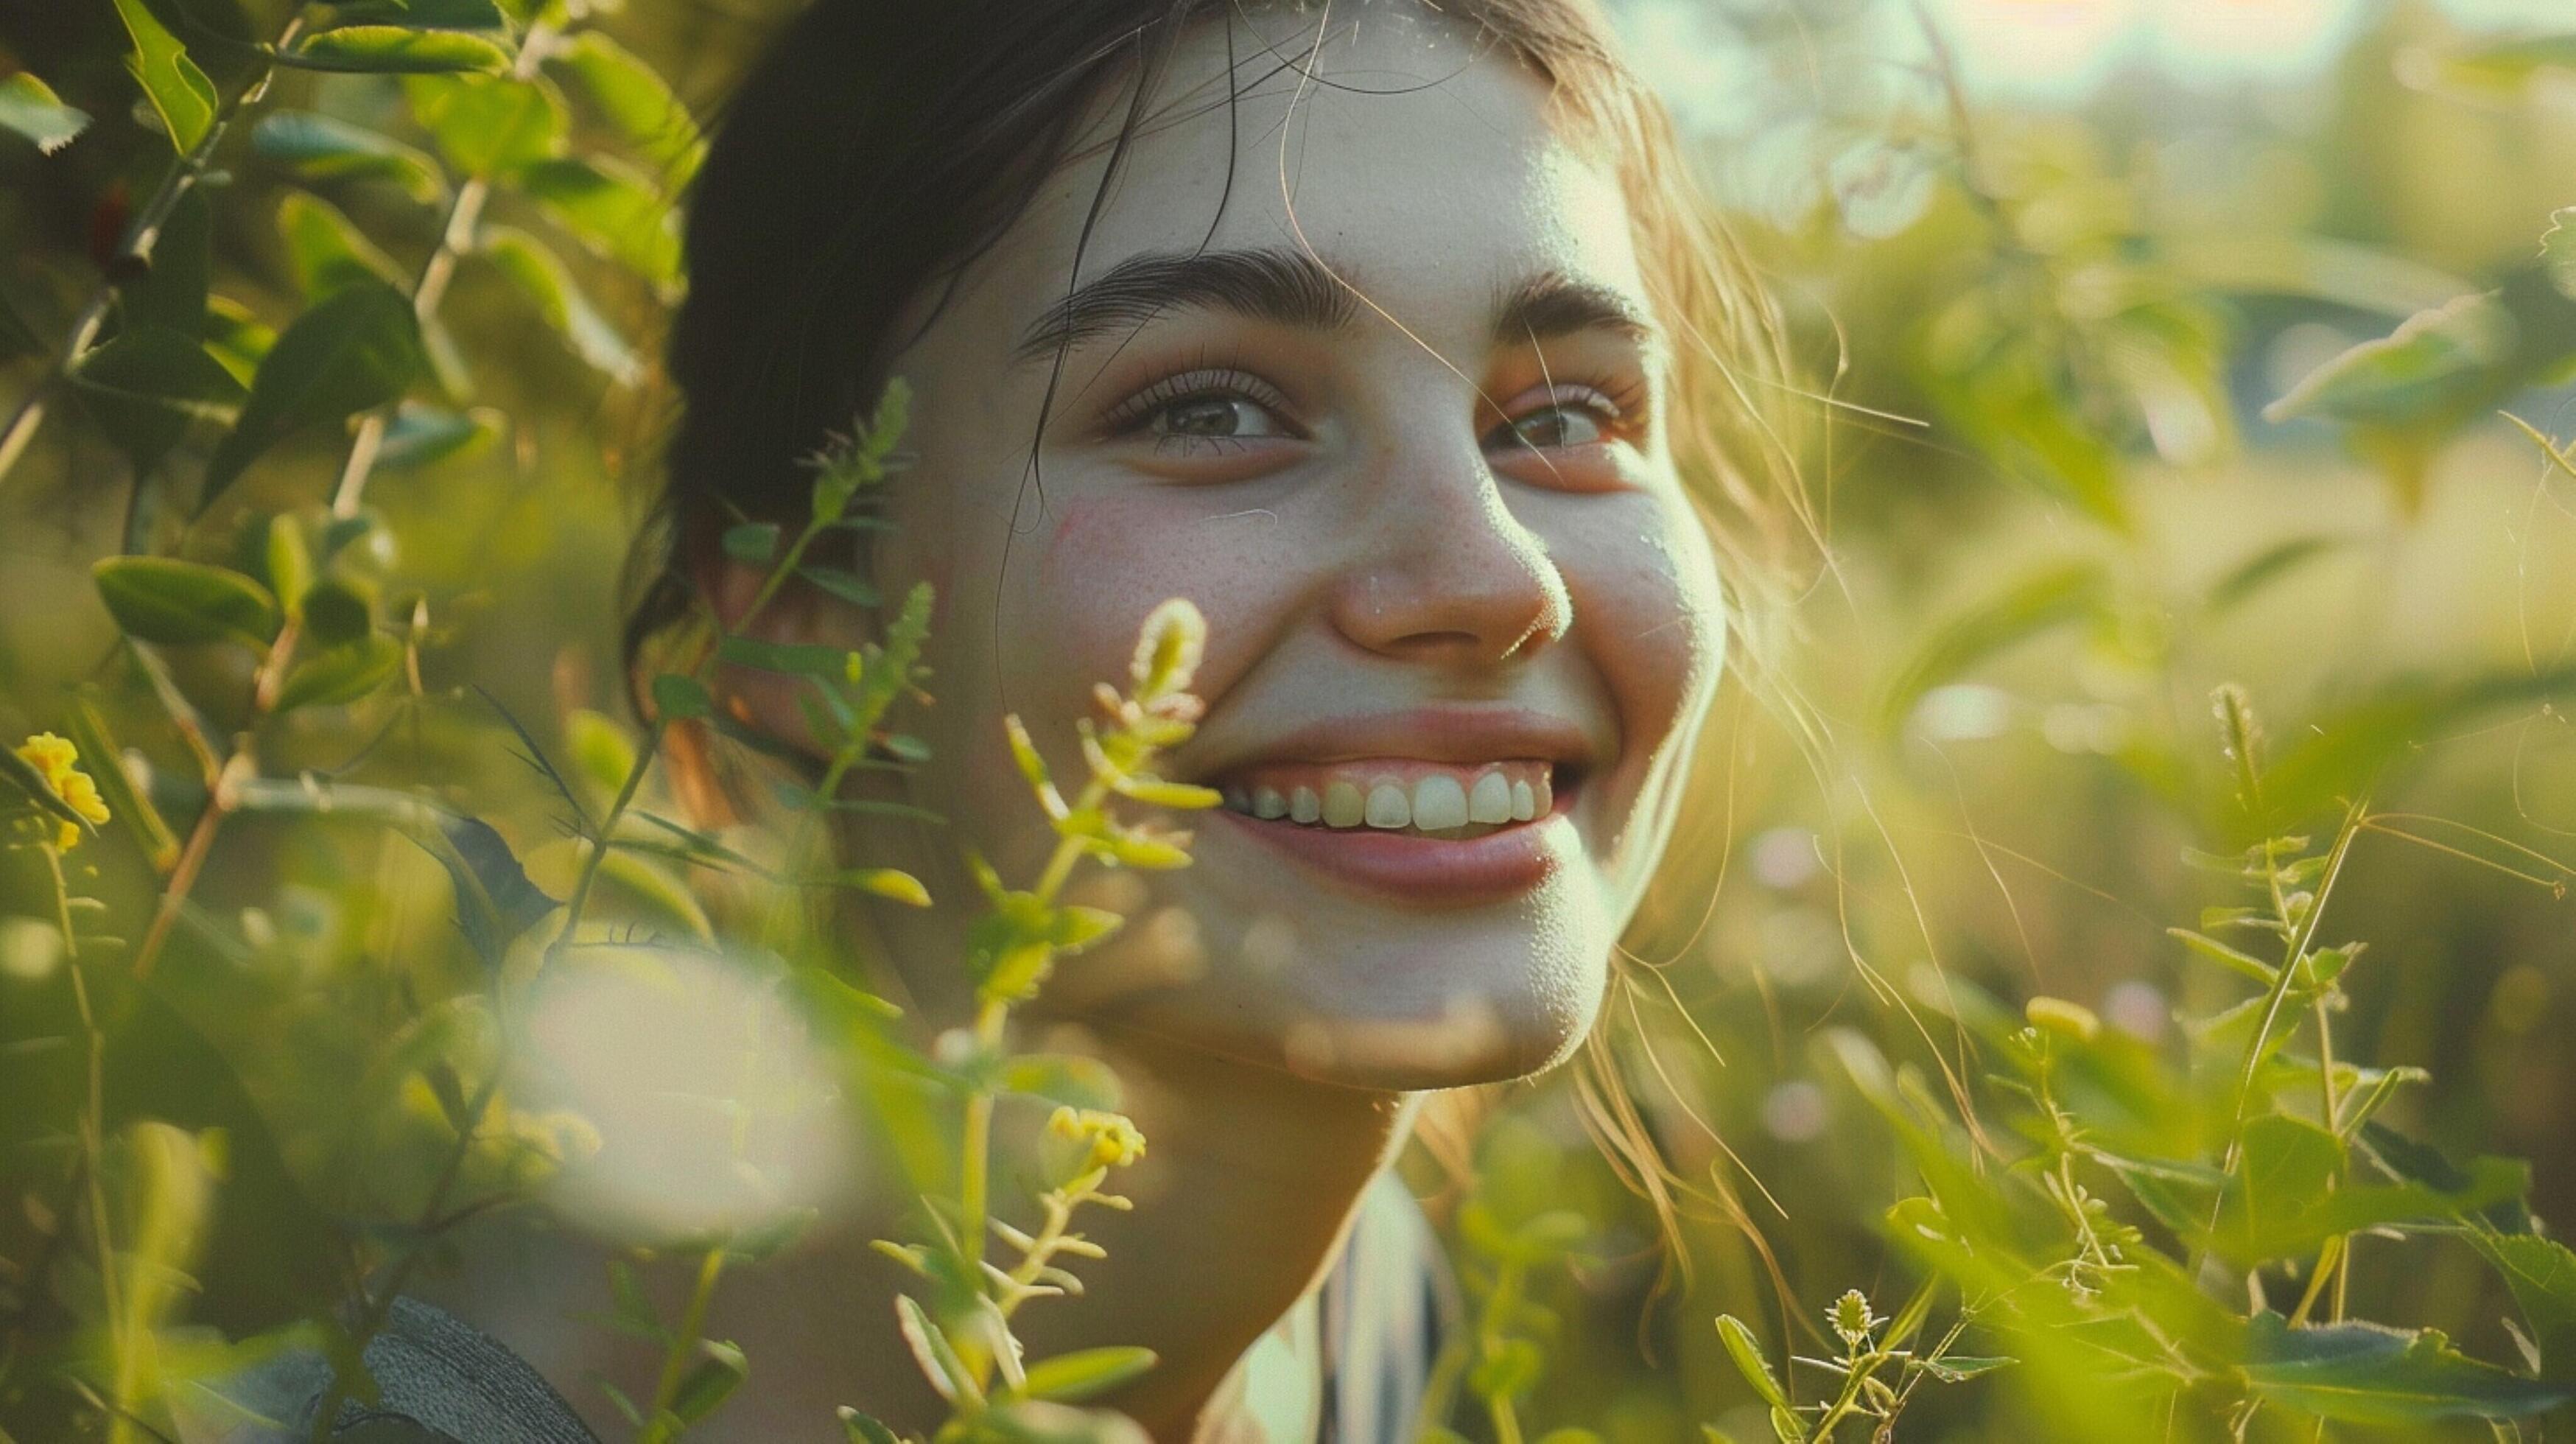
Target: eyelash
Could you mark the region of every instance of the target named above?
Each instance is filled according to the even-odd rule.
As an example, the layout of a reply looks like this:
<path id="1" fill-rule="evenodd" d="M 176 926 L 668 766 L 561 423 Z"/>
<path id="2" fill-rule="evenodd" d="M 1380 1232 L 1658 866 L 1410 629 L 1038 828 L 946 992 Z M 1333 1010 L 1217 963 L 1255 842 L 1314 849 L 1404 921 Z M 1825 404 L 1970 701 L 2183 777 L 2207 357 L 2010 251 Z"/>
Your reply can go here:
<path id="1" fill-rule="evenodd" d="M 1218 363 L 1203 362 L 1155 381 L 1114 408 L 1104 422 L 1108 436 L 1124 438 L 1145 430 L 1158 414 L 1188 401 L 1243 400 L 1262 407 L 1294 433 L 1300 430 L 1290 418 L 1291 405 L 1278 390 L 1251 373 Z M 1559 398 L 1524 415 L 1521 420 L 1548 410 L 1581 410 L 1589 412 L 1608 434 L 1637 426 L 1648 387 L 1636 378 L 1570 375 L 1551 379 Z M 1167 433 L 1153 438 L 1158 450 L 1179 454 L 1240 450 L 1249 443 L 1243 439 Z M 1498 429 L 1507 433 L 1519 423 L 1507 418 Z"/>
<path id="2" fill-rule="evenodd" d="M 1105 421 L 1110 436 L 1124 438 L 1144 430 L 1156 416 L 1185 402 L 1212 400 L 1243 400 L 1262 407 L 1293 432 L 1298 429 L 1288 415 L 1292 409 L 1284 394 L 1250 373 L 1223 365 L 1204 362 L 1156 381 L 1117 406 Z M 1168 433 L 1153 438 L 1158 450 L 1182 454 L 1208 450 L 1239 450 L 1246 443 L 1241 439 Z"/>
<path id="3" fill-rule="evenodd" d="M 1645 382 L 1632 377 L 1567 375 L 1550 377 L 1549 383 L 1558 398 L 1525 414 L 1523 418 L 1550 410 L 1579 410 L 1589 412 L 1601 425 L 1606 441 L 1624 430 L 1634 431 L 1641 426 L 1640 412 L 1648 397 Z M 1511 432 L 1520 422 L 1507 418 L 1498 429 Z"/>

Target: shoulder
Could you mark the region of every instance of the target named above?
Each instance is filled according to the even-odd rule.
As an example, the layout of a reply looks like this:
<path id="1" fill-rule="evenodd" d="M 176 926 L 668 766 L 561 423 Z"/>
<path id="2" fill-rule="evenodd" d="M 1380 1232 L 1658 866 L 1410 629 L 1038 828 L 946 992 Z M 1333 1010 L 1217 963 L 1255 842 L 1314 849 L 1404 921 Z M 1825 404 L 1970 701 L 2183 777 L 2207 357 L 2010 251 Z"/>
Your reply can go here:
<path id="1" fill-rule="evenodd" d="M 524 1360 L 497 1340 L 433 1306 L 399 1297 L 363 1357 L 378 1389 L 373 1403 L 344 1403 L 328 1437 L 351 1444 L 599 1444 L 571 1406 Z M 185 1430 L 190 1444 L 266 1444 L 310 1438 L 312 1417 L 329 1389 L 331 1366 L 317 1351 L 288 1350 L 236 1375 L 208 1383 L 208 1391 L 228 1407 L 204 1428 Z"/>

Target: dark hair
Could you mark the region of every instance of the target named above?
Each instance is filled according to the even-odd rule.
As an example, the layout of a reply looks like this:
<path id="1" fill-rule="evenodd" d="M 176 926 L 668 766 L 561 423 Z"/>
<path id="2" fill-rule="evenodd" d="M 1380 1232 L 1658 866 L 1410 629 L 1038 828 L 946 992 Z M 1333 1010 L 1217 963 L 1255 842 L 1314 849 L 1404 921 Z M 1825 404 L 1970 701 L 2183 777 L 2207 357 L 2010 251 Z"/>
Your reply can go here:
<path id="1" fill-rule="evenodd" d="M 1125 147 L 1148 117 L 1158 72 L 1190 25 L 1327 8 L 1297 0 L 815 0 L 768 49 L 722 118 L 692 195 L 685 243 L 690 289 L 670 341 L 668 367 L 684 402 L 659 509 L 636 549 L 637 572 L 651 576 L 627 625 L 628 652 L 686 615 L 722 528 L 735 515 L 784 520 L 806 503 L 806 458 L 850 425 L 913 335 L 896 335 L 898 322 L 925 297 L 922 327 L 934 322 L 957 279 L 1022 213 L 1120 82 L 1133 81 L 1093 208 L 1113 185 Z M 1409 0 L 1464 26 L 1552 83 L 1555 109 L 1602 151 L 1626 198 L 1648 287 L 1675 334 L 1671 444 L 1723 560 L 1738 661 L 1761 671 L 1774 599 L 1786 592 L 1791 542 L 1815 531 L 1795 484 L 1795 453 L 1777 422 L 1793 397 L 1778 319 L 1747 263 L 1697 192 L 1663 106 L 1613 54 L 1596 0 Z M 1625 1086 L 1605 1028 L 1592 1030 L 1576 1081 L 1585 1120 L 1619 1174 L 1651 1200 L 1670 1237 L 1677 1196 L 1700 1197 L 1762 1245 L 1758 1231 L 1723 1177 L 1703 1189 L 1671 1173 Z M 1307 61 L 1247 33 L 1244 56 L 1284 68 Z"/>
<path id="2" fill-rule="evenodd" d="M 1243 16 L 1241 0 L 816 0 L 778 35 L 727 106 L 691 195 L 684 243 L 690 288 L 669 341 L 667 368 L 683 399 L 660 503 L 638 544 L 627 652 L 686 615 L 718 532 L 735 516 L 778 519 L 802 507 L 811 475 L 800 463 L 848 425 L 884 382 L 884 365 L 915 337 L 893 332 L 919 298 L 934 321 L 958 277 L 1020 216 L 1115 82 L 1135 81 L 1101 193 L 1146 111 L 1158 69 L 1191 23 Z M 1768 307 L 1690 189 L 1661 108 L 1607 50 L 1606 25 L 1589 0 L 1440 0 L 1434 7 L 1555 82 L 1558 103 L 1601 138 L 1622 174 L 1658 300 L 1680 318 L 1684 373 L 1676 392 L 1680 459 L 1726 514 L 1714 528 L 1740 588 L 1773 569 L 1732 543 L 1777 533 L 1783 489 L 1754 479 L 1789 462 L 1766 420 L 1759 385 L 1782 371 Z M 1275 0 L 1261 9 L 1298 12 L 1298 0 Z"/>

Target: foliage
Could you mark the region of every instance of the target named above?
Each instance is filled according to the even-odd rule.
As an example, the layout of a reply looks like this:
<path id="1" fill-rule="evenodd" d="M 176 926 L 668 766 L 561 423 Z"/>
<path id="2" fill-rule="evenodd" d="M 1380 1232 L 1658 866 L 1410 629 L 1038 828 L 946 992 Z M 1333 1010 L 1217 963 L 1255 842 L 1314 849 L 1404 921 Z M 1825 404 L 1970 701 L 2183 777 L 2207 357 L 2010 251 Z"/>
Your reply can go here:
<path id="1" fill-rule="evenodd" d="M 2567 888 L 2571 449 L 2561 408 L 2576 346 L 2576 199 L 2536 179 L 2567 142 L 2568 36 L 2456 37 L 2404 6 L 2373 24 L 2310 131 L 2284 105 L 2129 90 L 2079 117 L 1982 93 L 1912 8 L 1853 1 L 1769 30 L 1753 6 L 1710 12 L 1753 59 L 1719 172 L 1778 157 L 1789 183 L 1728 194 L 1831 387 L 1811 458 L 1814 577 L 1758 708 L 1729 700 L 1676 842 L 1679 903 L 1658 898 L 1608 1000 L 1608 1072 L 1503 1098 L 1465 1155 L 1406 1160 L 1456 1253 L 1469 1304 L 1419 1421 L 1426 1439 L 2527 1437 L 2564 1430 L 2576 1389 L 2576 1258 L 2547 1225 L 2570 1209 Z M 873 1107 L 921 1202 L 891 1253 L 919 1282 L 888 1306 L 947 1412 L 933 1440 L 1136 1437 L 1098 1404 L 1155 1362 L 1115 1344 L 1029 1360 L 1013 1322 L 1031 1301 L 1080 1294 L 1089 1215 L 1144 1147 L 1096 1064 L 1021 1047 L 1014 1015 L 1121 920 L 1068 900 L 1082 868 L 1182 866 L 1188 840 L 1136 817 L 1213 801 L 1155 767 L 1195 723 L 1196 613 L 1159 610 L 1060 784 L 1015 720 L 1007 740 L 1058 845 L 1031 879 L 976 864 L 975 1018 L 918 1054 L 813 920 L 830 897 L 925 905 L 921 880 L 833 850 L 834 817 L 905 809 L 855 784 L 921 760 L 931 593 L 882 597 L 857 559 L 910 417 L 900 383 L 819 455 L 802 515 L 739 518 L 721 549 L 765 578 L 741 615 L 696 617 L 644 669 L 639 726 L 620 720 L 604 599 L 626 529 L 611 488 L 661 413 L 654 339 L 682 284 L 675 210 L 704 147 L 688 103 L 741 62 L 738 16 L 555 0 L 91 0 L 0 83 L 10 270 L 0 274 L 0 537 L 0 1429 L 24 1439 L 185 1437 L 226 1383 L 288 1349 L 330 1361 L 322 1422 L 375 1389 L 364 1356 L 397 1296 L 450 1264 L 462 1230 L 556 1210 L 610 1127 L 545 1088 L 530 1024 L 555 986 L 617 966 L 669 983 L 707 970 L 781 1006 Z M 640 1439 L 681 1437 L 761 1385 L 755 1357 L 711 1331 L 724 1281 L 793 1249 L 809 1211 L 726 1206 L 618 1247 L 599 1329 L 649 1354 L 649 1391 L 606 1395 Z M 825 757 L 790 777 L 716 704 L 720 667 L 765 674 L 790 692 Z M 873 611 L 878 640 L 854 651 L 768 642 L 755 623 L 793 587 Z M 690 818 L 669 756 L 720 756 L 772 825 L 732 828 Z M 996 1121 L 1044 1121 L 1029 1195 L 1013 1196 Z M 2151 121 L 2199 114 L 2226 138 L 2225 167 Z M 894 1434 L 854 1399 L 848 1438 Z M 1889 15 L 1916 46 L 1884 64 Z"/>

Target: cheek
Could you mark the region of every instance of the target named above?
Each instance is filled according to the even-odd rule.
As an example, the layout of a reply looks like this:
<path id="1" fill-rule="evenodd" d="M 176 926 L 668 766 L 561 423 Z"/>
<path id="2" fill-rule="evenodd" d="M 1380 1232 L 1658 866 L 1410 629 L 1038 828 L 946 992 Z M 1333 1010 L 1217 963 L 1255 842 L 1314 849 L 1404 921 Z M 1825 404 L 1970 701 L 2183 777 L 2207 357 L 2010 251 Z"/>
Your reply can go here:
<path id="1" fill-rule="evenodd" d="M 1280 517 L 1270 510 L 1218 511 L 1201 494 L 1179 491 L 1132 490 L 1065 498 L 1054 506 L 1032 564 L 1015 564 L 1008 589 L 1015 611 L 1003 635 L 1024 640 L 1014 649 L 1023 668 L 1048 674 L 1049 696 L 1070 696 L 1077 708 L 1098 680 L 1123 685 L 1139 626 L 1154 606 L 1176 596 L 1197 604 L 1209 622 L 1209 651 L 1198 689 L 1205 696 L 1221 690 L 1243 659 L 1256 654 L 1297 588 L 1298 557 L 1313 555 L 1306 540 L 1291 540 Z"/>
<path id="2" fill-rule="evenodd" d="M 1681 502 L 1641 494 L 1625 499 L 1631 503 L 1589 518 L 1557 548 L 1574 602 L 1580 642 L 1617 698 L 1629 748 L 1658 749 L 1703 708 L 1714 693 L 1724 656 L 1725 608 L 1713 551 L 1699 522 Z"/>

